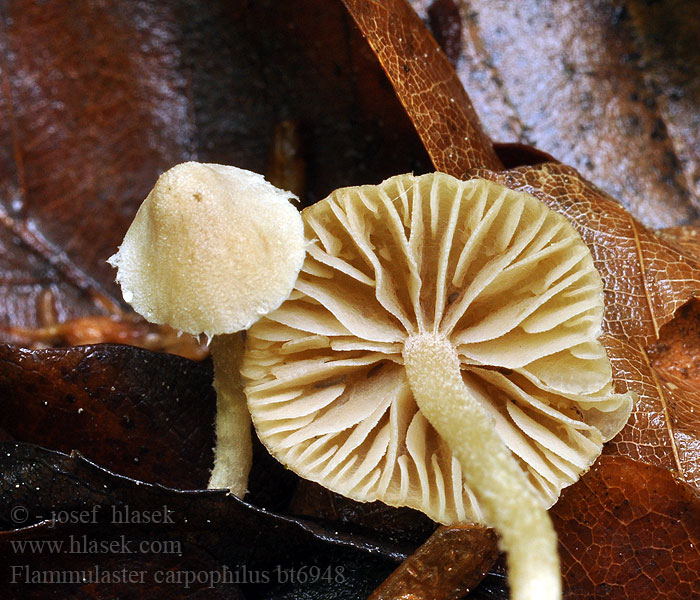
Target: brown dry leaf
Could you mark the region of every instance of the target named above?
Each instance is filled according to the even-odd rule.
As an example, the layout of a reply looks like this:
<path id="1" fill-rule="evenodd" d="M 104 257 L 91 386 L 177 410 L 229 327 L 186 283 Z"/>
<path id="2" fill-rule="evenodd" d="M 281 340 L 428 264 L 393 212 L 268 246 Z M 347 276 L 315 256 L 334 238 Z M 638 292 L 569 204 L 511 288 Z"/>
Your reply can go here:
<path id="1" fill-rule="evenodd" d="M 700 288 L 700 264 L 642 225 L 615 200 L 588 182 L 573 168 L 557 163 L 545 163 L 540 165 L 517 168 L 497 173 L 475 172 L 511 188 L 531 193 L 554 209 L 566 216 L 578 231 L 592 252 L 596 266 L 604 280 L 606 309 L 604 327 L 607 332 L 619 337 L 646 344 L 657 339 L 661 327 L 672 319 L 677 309 L 691 299 Z"/>
<path id="2" fill-rule="evenodd" d="M 664 379 L 679 379 L 696 389 L 700 389 L 700 301 L 696 298 L 680 308 L 673 319 L 661 329 L 659 340 L 650 345 L 647 349 L 652 366 Z"/>
<path id="3" fill-rule="evenodd" d="M 106 343 L 131 345 L 159 352 L 166 352 L 194 360 L 202 360 L 210 354 L 205 343 L 197 338 L 188 334 L 182 334 L 169 326 L 151 324 L 134 313 L 119 311 L 108 315 L 95 315 L 72 318 L 62 322 L 52 321 L 41 327 L 27 328 L 8 326 L 3 332 L 6 342 L 25 348 L 37 349 Z"/>
<path id="4" fill-rule="evenodd" d="M 466 525 L 462 527 L 448 527 L 442 526 L 386 579 L 373 593 L 368 600 L 393 600 L 397 598 L 409 598 L 413 600 L 459 600 L 475 588 L 484 577 L 497 558 L 495 533 L 491 529 L 477 525 Z"/>
<path id="5" fill-rule="evenodd" d="M 700 262 L 700 227 L 696 226 L 678 226 L 657 230 L 657 234 L 671 245 L 675 245 L 680 251 Z"/>
<path id="6" fill-rule="evenodd" d="M 567 586 L 566 600 L 588 600 L 595 598 L 621 600 L 685 600 L 696 597 L 700 567 L 700 497 L 686 485 L 675 480 L 669 471 L 619 457 L 603 457 L 580 482 L 564 491 L 561 498 L 551 511 L 560 541 L 560 549 Z"/>
<path id="7" fill-rule="evenodd" d="M 697 219 L 700 193 L 700 53 L 697 42 L 700 13 L 683 0 L 666 0 L 659 2 L 596 0 L 524 0 L 514 3 L 503 0 L 452 0 L 462 15 L 458 73 L 489 135 L 497 141 L 516 141 L 534 145 L 579 170 L 587 178 L 619 200 L 646 226 L 661 227 L 681 224 Z M 429 16 L 430 0 L 411 0 L 430 25 L 437 25 Z"/>
<path id="8" fill-rule="evenodd" d="M 431 36 L 425 35 L 423 25 L 407 2 L 391 2 L 383 3 L 365 0 L 342 0 L 374 50 L 385 71 L 392 82 L 399 98 L 416 126 L 437 170 L 449 173 L 461 173 L 472 167 L 498 169 L 501 164 L 494 151 L 490 140 L 484 133 L 464 88 L 453 75 L 454 71 L 446 55 Z"/>
<path id="9" fill-rule="evenodd" d="M 612 456 L 625 456 L 640 462 L 663 467 L 673 472 L 682 480 L 693 486 L 700 494 L 700 394 L 697 387 L 666 374 L 663 378 L 653 366 L 648 351 L 640 344 L 629 343 L 610 336 L 605 336 L 604 341 L 613 369 L 616 391 L 620 392 L 633 391 L 639 396 L 630 419 L 623 431 L 606 446 L 605 453 Z"/>
<path id="10" fill-rule="evenodd" d="M 530 192 L 567 217 L 575 225 L 590 248 L 605 284 L 606 306 L 604 326 L 609 335 L 604 339 L 612 362 L 616 389 L 620 393 L 632 390 L 639 396 L 628 424 L 607 448 L 606 452 L 629 457 L 641 462 L 666 467 L 700 491 L 700 387 L 676 380 L 668 370 L 664 373 L 657 372 L 645 347 L 657 341 L 662 327 L 679 327 L 673 315 L 700 291 L 700 270 L 695 260 L 657 234 L 643 227 L 615 201 L 586 182 L 574 169 L 560 165 L 545 164 L 535 167 L 523 167 L 489 176 L 505 185 Z"/>
<path id="11" fill-rule="evenodd" d="M 606 309 L 604 323 L 608 353 L 612 361 L 616 392 L 635 391 L 639 396 L 628 425 L 613 441 L 607 451 L 614 447 L 620 454 L 645 463 L 663 466 L 677 472 L 682 479 L 700 491 L 700 389 L 674 379 L 673 375 L 657 373 L 647 354 L 646 346 L 658 340 L 661 326 L 673 327 L 675 312 L 694 297 L 700 288 L 700 268 L 694 259 L 664 238 L 645 228 L 614 200 L 587 182 L 573 168 L 558 164 L 546 163 L 541 165 L 513 169 L 496 173 L 478 172 L 478 174 L 513 188 L 529 192 L 569 218 L 589 246 L 604 282 Z"/>
<path id="12" fill-rule="evenodd" d="M 340 4 L 316 0 L 241 2 L 182 0 L 165 3 L 79 0 L 68 6 L 19 0 L 0 5 L 0 257 L 0 340 L 13 341 L 7 327 L 34 328 L 54 324 L 45 318 L 46 297 L 51 299 L 49 312 L 60 324 L 72 318 L 127 310 L 106 259 L 114 253 L 139 205 L 163 170 L 186 159 L 232 164 L 260 172 L 267 170 L 274 128 L 289 119 L 300 124 L 303 160 L 308 182 L 304 203 L 315 202 L 337 187 L 381 179 L 402 171 L 425 170 L 429 165 L 426 153 L 375 59 Z"/>

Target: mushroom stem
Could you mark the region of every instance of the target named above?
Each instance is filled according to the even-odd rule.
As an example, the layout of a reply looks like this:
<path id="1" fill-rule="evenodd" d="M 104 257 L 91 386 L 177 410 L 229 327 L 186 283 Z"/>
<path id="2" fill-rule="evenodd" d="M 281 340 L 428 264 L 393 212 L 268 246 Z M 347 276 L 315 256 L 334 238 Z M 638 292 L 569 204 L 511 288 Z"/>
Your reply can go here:
<path id="1" fill-rule="evenodd" d="M 216 428 L 216 446 L 214 452 L 214 465 L 208 485 L 209 489 L 217 489 L 228 488 L 233 495 L 242 498 L 247 490 L 248 478 L 252 463 L 251 419 L 239 374 L 244 348 L 244 340 L 242 334 L 215 335 L 210 346 L 214 365 L 214 386 L 217 397 Z"/>
<path id="2" fill-rule="evenodd" d="M 559 600 L 561 596 L 561 584 L 556 535 L 546 510 L 536 496 L 525 475 L 510 452 L 496 433 L 491 418 L 469 392 L 461 377 L 459 360 L 456 350 L 448 340 L 441 336 L 429 334 L 422 334 L 409 338 L 404 347 L 403 356 L 410 386 L 419 408 L 437 431 L 447 442 L 462 466 L 464 477 L 478 496 L 487 525 L 494 527 L 500 535 L 502 549 L 507 552 L 510 585 L 513 600 Z"/>

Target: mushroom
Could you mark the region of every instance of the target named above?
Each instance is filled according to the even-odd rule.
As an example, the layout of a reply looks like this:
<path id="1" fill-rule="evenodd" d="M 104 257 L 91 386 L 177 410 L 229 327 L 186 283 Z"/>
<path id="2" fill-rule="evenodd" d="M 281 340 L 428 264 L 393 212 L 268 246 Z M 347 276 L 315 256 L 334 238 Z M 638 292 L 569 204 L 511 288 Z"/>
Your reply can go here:
<path id="1" fill-rule="evenodd" d="M 546 510 L 596 459 L 605 443 L 623 427 L 631 412 L 632 396 L 613 393 L 610 363 L 599 338 L 603 312 L 603 286 L 587 247 L 567 220 L 531 196 L 479 178 L 463 182 L 442 173 L 395 176 L 378 185 L 340 189 L 303 212 L 303 224 L 284 194 L 258 177 L 230 167 L 187 163 L 163 175 L 138 214 L 113 262 L 126 297 L 141 314 L 187 331 L 216 336 L 212 344 L 217 394 L 217 449 L 210 487 L 226 486 L 243 495 L 250 465 L 250 416 L 262 442 L 276 458 L 298 474 L 353 499 L 416 508 L 444 525 L 476 520 L 496 528 L 508 557 L 511 588 L 514 600 L 561 598 L 561 587 L 555 534 Z M 244 343 L 240 335 L 222 335 L 251 325 Z"/>
<path id="2" fill-rule="evenodd" d="M 546 510 L 555 502 L 562 488 L 576 481 L 596 460 L 604 444 L 622 428 L 631 412 L 632 396 L 613 393 L 610 362 L 599 340 L 603 311 L 603 284 L 587 247 L 567 220 L 531 196 L 479 178 L 463 182 L 444 174 L 394 176 L 379 185 L 344 188 L 302 212 L 309 244 L 306 258 L 292 293 L 279 308 L 257 321 L 248 332 L 241 370 L 251 416 L 260 440 L 277 459 L 301 476 L 351 498 L 412 507 L 445 524 L 476 520 L 495 528 L 508 555 L 510 585 L 515 600 L 561 598 L 556 536 Z"/>
<path id="3" fill-rule="evenodd" d="M 215 338 L 212 344 L 217 402 L 215 465 L 210 482 L 210 487 L 228 487 L 239 497 L 245 493 L 252 457 L 250 418 L 235 365 L 242 354 L 241 335 L 226 335 L 246 329 L 263 315 L 277 308 L 291 292 L 304 259 L 305 245 L 302 221 L 298 211 L 288 202 L 294 195 L 274 187 L 258 174 L 231 166 L 188 162 L 173 167 L 162 175 L 139 209 L 118 251 L 109 261 L 115 267 L 124 298 L 137 312 L 153 323 L 167 324 L 187 333 Z"/>

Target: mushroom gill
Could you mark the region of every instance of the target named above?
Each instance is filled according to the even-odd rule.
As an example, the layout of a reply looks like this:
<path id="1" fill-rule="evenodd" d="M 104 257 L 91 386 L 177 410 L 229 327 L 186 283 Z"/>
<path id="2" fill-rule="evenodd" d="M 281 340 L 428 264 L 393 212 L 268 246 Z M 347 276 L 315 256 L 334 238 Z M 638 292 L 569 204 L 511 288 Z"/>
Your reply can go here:
<path id="1" fill-rule="evenodd" d="M 586 246 L 568 221 L 531 196 L 477 178 L 466 182 L 438 173 L 421 176 L 400 175 L 377 185 L 341 189 L 303 212 L 306 239 L 311 241 L 295 287 L 288 300 L 249 329 L 241 372 L 251 415 L 259 437 L 274 456 L 301 476 L 356 500 L 417 508 L 443 524 L 477 520 L 498 528 L 509 556 L 512 585 L 517 598 L 536 597 L 543 585 L 552 587 L 550 598 L 558 597 L 558 567 L 554 534 L 544 509 L 555 502 L 562 488 L 576 481 L 598 457 L 604 444 L 624 426 L 631 408 L 631 397 L 613 393 L 610 363 L 598 339 L 603 313 L 602 283 Z M 557 573 L 544 584 L 537 581 L 537 561 L 544 561 L 543 573 Z M 528 535 L 543 538 L 543 549 L 517 541 Z M 519 516 L 514 524 L 499 510 L 508 503 Z M 538 532 L 527 532 L 533 521 Z"/>

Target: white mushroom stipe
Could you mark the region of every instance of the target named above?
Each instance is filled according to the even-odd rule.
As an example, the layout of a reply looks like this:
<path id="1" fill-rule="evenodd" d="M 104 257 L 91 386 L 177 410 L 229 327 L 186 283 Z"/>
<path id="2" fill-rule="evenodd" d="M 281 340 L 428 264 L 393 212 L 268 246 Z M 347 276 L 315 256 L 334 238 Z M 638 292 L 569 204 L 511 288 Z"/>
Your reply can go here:
<path id="1" fill-rule="evenodd" d="M 298 474 L 353 499 L 413 507 L 442 523 L 485 522 L 497 528 L 508 554 L 513 598 L 558 598 L 560 594 L 556 540 L 545 509 L 597 459 L 604 444 L 626 424 L 632 405 L 631 395 L 614 394 L 610 363 L 599 340 L 603 310 L 602 282 L 587 248 L 569 222 L 533 197 L 484 180 L 463 181 L 438 173 L 418 177 L 403 174 L 377 185 L 342 189 L 303 211 L 307 239 L 312 240 L 293 292 L 280 308 L 260 320 L 248 332 L 242 368 L 246 396 L 257 435 L 275 457 Z"/>
<path id="2" fill-rule="evenodd" d="M 217 397 L 215 462 L 208 485 L 208 489 L 217 489 L 228 488 L 233 495 L 243 498 L 247 490 L 248 478 L 252 463 L 252 445 L 251 432 L 252 424 L 241 382 L 239 371 L 243 354 L 244 342 L 242 333 L 214 336 L 211 346 L 211 352 L 214 365 L 214 386 Z"/>
<path id="3" fill-rule="evenodd" d="M 496 433 L 493 421 L 477 400 L 470 394 L 461 377 L 460 362 L 454 347 L 441 335 L 424 334 L 409 338 L 404 347 L 403 354 L 410 387 L 419 408 L 437 432 L 449 445 L 462 467 L 465 480 L 474 490 L 484 514 L 484 522 L 498 531 L 501 539 L 501 547 L 508 555 L 508 571 L 513 600 L 558 600 L 561 596 L 561 584 L 556 535 L 546 509 L 529 484 L 524 473 Z"/>

